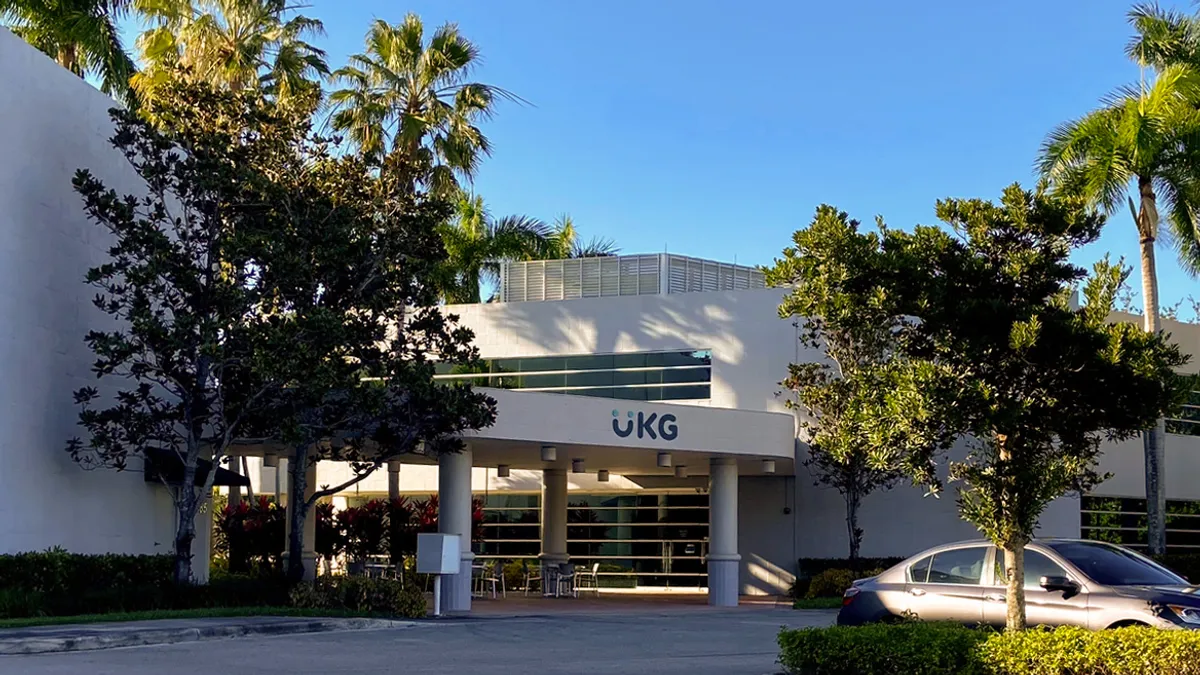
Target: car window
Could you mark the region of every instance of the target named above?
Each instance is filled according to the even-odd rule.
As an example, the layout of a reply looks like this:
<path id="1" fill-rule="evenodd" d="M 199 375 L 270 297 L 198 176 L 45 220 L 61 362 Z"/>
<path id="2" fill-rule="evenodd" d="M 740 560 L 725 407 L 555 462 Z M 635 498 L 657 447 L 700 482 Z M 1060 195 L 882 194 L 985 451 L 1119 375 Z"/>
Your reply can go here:
<path id="1" fill-rule="evenodd" d="M 1025 574 L 1024 588 L 1029 589 L 1040 589 L 1040 579 L 1044 576 L 1069 576 L 1063 568 L 1043 554 L 1034 550 L 1026 549 L 1024 558 Z M 1000 586 L 1006 585 L 1006 579 L 1004 569 L 1004 552 L 997 549 L 994 578 L 994 584 Z"/>
<path id="2" fill-rule="evenodd" d="M 1057 553 L 1067 559 L 1089 578 L 1101 584 L 1113 586 L 1130 585 L 1188 585 L 1184 579 L 1126 549 L 1101 543 L 1076 541 L 1064 541 L 1049 544 Z"/>
<path id="3" fill-rule="evenodd" d="M 917 583 L 924 583 L 927 581 L 930 564 L 932 560 L 932 556 L 927 556 L 909 567 L 909 581 Z"/>
<path id="4" fill-rule="evenodd" d="M 959 584 L 980 584 L 987 548 L 982 546 L 937 552 L 933 557 L 928 579 L 928 583 Z"/>

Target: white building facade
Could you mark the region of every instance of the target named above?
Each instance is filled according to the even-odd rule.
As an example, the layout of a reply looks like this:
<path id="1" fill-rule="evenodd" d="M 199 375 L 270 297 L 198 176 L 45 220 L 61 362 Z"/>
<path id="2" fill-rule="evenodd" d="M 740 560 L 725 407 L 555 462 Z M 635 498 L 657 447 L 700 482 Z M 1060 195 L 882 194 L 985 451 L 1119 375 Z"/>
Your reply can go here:
<path id="1" fill-rule="evenodd" d="M 470 533 L 472 498 L 484 503 L 483 541 L 463 546 L 463 571 L 477 558 L 603 564 L 602 575 L 649 587 L 708 588 L 715 604 L 734 604 L 740 594 L 786 593 L 801 558 L 844 557 L 848 549 L 843 503 L 836 492 L 813 485 L 794 417 L 779 389 L 790 363 L 819 357 L 802 351 L 793 322 L 776 318 L 783 290 L 763 288 L 761 275 L 749 268 L 665 254 L 509 265 L 499 303 L 448 307 L 474 332 L 487 372 L 443 374 L 491 387 L 500 412 L 496 425 L 468 438 L 468 452 L 431 463 L 416 457 L 393 472 L 381 471 L 333 499 L 338 507 L 397 494 L 419 499 L 440 492 L 444 531 Z M 84 472 L 64 452 L 66 440 L 79 434 L 71 391 L 95 383 L 83 335 L 106 320 L 91 304 L 92 290 L 81 282 L 85 270 L 103 261 L 108 242 L 96 226 L 87 222 L 70 181 L 76 168 L 86 168 L 121 192 L 138 192 L 138 178 L 109 143 L 111 100 L 0 28 L 0 85 L 15 95 L 0 99 L 0 274 L 0 458 L 0 553 L 62 547 L 75 552 L 169 553 L 175 523 L 168 493 L 138 472 Z M 865 556 L 903 556 L 946 541 L 976 536 L 957 516 L 953 497 L 934 499 L 903 485 L 865 499 L 860 513 Z M 1135 441 L 1107 446 L 1102 468 L 1114 477 L 1085 499 L 1059 499 L 1042 516 L 1041 535 L 1138 536 L 1137 499 L 1145 494 L 1141 444 Z M 1170 500 L 1185 505 L 1200 498 L 1200 425 L 1181 419 L 1168 437 L 1166 484 Z M 1200 529 L 1200 516 L 1181 512 L 1172 524 L 1172 547 L 1200 547 L 1188 532 Z M 274 494 L 280 470 L 251 459 L 250 476 L 258 493 Z M 1188 354 L 1200 355 L 1200 329 L 1168 321 L 1166 326 Z M 310 484 L 337 484 L 346 478 L 347 467 L 323 462 Z M 466 608 L 471 600 L 461 584 L 449 592 L 450 607 Z M 203 579 L 207 541 L 196 542 L 197 567 Z"/>

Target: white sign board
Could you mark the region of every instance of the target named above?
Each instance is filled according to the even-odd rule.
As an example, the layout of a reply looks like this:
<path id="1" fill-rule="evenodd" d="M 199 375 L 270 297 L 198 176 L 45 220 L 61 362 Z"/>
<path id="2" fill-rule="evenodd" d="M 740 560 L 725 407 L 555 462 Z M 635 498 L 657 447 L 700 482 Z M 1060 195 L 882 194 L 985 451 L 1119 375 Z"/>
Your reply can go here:
<path id="1" fill-rule="evenodd" d="M 426 574 L 458 574 L 460 570 L 460 536 L 453 534 L 431 533 L 420 533 L 417 539 L 417 573 Z"/>

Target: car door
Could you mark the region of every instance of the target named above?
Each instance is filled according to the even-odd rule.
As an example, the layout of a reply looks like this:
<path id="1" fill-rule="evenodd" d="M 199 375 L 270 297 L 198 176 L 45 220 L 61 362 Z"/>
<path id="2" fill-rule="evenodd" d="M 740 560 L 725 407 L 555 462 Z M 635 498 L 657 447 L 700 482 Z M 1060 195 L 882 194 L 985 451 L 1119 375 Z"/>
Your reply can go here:
<path id="1" fill-rule="evenodd" d="M 1077 576 L 1067 572 L 1064 567 L 1044 553 L 1029 547 L 1025 552 L 1025 574 L 1026 618 L 1029 626 L 1043 625 L 1050 626 L 1068 625 L 1088 627 L 1088 594 L 1082 589 L 1077 593 L 1071 594 L 1060 591 L 1047 591 L 1040 586 L 1041 577 L 1060 576 L 1079 582 Z M 995 549 L 995 562 L 992 580 L 985 592 L 984 623 L 1002 628 L 1006 622 L 1006 596 L 1003 552 Z"/>
<path id="2" fill-rule="evenodd" d="M 941 550 L 915 563 L 908 568 L 907 599 L 906 611 L 925 621 L 951 621 L 974 625 L 982 621 L 984 588 L 982 582 L 989 547 L 977 545 L 959 548 Z"/>

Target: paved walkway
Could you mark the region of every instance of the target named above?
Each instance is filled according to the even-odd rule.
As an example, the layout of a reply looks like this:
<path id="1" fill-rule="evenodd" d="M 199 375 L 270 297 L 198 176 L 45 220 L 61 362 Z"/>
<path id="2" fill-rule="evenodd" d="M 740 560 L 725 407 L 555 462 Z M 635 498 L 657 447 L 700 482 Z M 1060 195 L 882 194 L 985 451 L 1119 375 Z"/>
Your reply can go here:
<path id="1" fill-rule="evenodd" d="M 775 637 L 781 626 L 797 627 L 833 624 L 833 611 L 800 611 L 757 606 L 723 610 L 684 604 L 643 605 L 639 608 L 522 616 L 480 615 L 466 618 L 419 622 L 412 628 L 319 633 L 310 635 L 250 636 L 242 639 L 96 651 L 0 657 L 0 674 L 43 675 L 158 675 L 165 672 L 252 672 L 256 675 L 326 675 L 337 672 L 448 675 L 475 673 L 482 675 L 626 675 L 645 672 L 657 675 L 760 675 L 777 672 Z"/>

